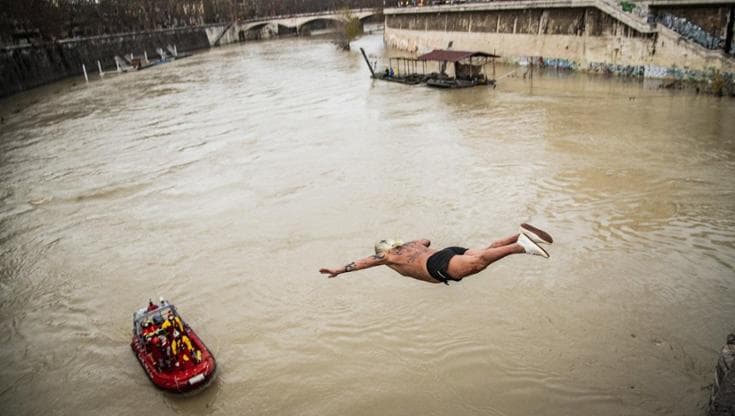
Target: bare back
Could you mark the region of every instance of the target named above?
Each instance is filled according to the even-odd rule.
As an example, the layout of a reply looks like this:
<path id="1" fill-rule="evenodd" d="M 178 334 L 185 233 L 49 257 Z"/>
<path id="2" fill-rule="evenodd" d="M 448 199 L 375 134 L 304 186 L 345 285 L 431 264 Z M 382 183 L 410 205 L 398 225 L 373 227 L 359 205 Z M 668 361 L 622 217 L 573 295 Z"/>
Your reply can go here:
<path id="1" fill-rule="evenodd" d="M 428 282 L 436 283 L 437 281 L 430 276 L 426 268 L 427 259 L 436 251 L 428 247 L 429 240 L 418 240 L 409 242 L 394 248 L 385 253 L 385 257 L 386 265 L 402 275 L 411 277 Z"/>

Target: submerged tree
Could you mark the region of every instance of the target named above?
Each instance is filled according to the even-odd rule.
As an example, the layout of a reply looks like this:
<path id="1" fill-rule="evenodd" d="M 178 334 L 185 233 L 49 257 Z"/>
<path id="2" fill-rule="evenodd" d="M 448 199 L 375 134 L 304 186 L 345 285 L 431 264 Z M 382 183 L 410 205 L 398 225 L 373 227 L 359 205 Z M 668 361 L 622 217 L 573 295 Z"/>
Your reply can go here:
<path id="1" fill-rule="evenodd" d="M 342 22 L 340 30 L 340 46 L 345 50 L 350 50 L 350 42 L 352 41 L 363 33 L 363 27 L 360 19 L 352 14 L 350 10 L 345 8 L 341 11 L 342 17 Z"/>

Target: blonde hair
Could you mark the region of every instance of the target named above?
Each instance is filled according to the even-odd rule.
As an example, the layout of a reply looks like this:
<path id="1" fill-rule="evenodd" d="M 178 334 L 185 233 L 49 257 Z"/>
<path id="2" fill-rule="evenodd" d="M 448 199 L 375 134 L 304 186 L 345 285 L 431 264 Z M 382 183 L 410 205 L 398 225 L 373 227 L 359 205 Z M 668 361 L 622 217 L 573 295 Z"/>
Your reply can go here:
<path id="1" fill-rule="evenodd" d="M 381 240 L 375 243 L 375 253 L 380 254 L 388 251 L 403 244 L 402 240 L 390 239 L 385 240 Z"/>

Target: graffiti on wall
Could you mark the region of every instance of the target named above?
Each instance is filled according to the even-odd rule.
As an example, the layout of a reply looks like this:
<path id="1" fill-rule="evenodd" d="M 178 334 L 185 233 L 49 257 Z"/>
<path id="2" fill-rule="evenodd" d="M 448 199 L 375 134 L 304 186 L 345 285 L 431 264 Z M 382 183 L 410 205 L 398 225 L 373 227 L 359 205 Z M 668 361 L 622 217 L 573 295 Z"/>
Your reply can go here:
<path id="1" fill-rule="evenodd" d="M 724 40 L 705 31 L 704 29 L 688 20 L 688 19 L 665 14 L 657 17 L 657 22 L 680 34 L 684 37 L 709 49 L 716 49 L 724 47 Z"/>
<path id="2" fill-rule="evenodd" d="M 713 68 L 710 68 L 706 70 L 694 70 L 686 68 L 672 67 L 664 67 L 653 65 L 645 65 L 645 69 L 644 76 L 648 78 L 660 78 L 684 80 L 695 81 L 706 81 L 721 77 L 728 83 L 735 81 L 735 73 L 725 72 L 721 72 Z"/>

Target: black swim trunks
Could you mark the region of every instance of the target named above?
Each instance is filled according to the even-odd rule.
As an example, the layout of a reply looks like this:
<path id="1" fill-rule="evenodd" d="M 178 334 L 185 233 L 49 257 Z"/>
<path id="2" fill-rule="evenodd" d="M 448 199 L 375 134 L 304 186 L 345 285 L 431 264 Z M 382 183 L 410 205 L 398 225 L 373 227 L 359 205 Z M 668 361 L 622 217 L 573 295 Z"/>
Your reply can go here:
<path id="1" fill-rule="evenodd" d="M 447 269 L 450 259 L 456 255 L 463 255 L 467 250 L 466 248 L 458 247 L 447 247 L 431 255 L 427 260 L 426 266 L 429 273 L 433 278 L 448 285 L 448 280 L 456 280 L 449 276 Z"/>

